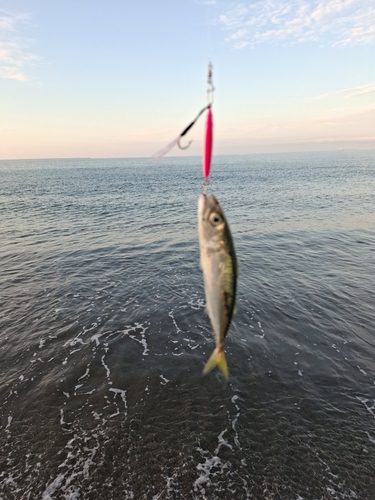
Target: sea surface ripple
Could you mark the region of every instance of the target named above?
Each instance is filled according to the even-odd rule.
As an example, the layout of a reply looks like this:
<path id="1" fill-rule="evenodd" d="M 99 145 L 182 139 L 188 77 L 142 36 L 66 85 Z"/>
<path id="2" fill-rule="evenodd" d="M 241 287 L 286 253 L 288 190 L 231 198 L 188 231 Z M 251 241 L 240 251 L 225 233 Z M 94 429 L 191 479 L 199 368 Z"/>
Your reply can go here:
<path id="1" fill-rule="evenodd" d="M 215 345 L 205 307 L 197 237 L 196 202 L 202 187 L 200 157 L 168 158 L 156 164 L 149 159 L 104 159 L 0 161 L 0 425 L 0 499 L 151 499 L 281 499 L 286 500 L 375 499 L 375 151 L 338 151 L 330 152 L 215 157 L 209 190 L 217 196 L 230 224 L 239 263 L 237 308 L 225 346 L 230 375 L 227 385 L 216 370 L 203 378 L 202 369 Z"/>

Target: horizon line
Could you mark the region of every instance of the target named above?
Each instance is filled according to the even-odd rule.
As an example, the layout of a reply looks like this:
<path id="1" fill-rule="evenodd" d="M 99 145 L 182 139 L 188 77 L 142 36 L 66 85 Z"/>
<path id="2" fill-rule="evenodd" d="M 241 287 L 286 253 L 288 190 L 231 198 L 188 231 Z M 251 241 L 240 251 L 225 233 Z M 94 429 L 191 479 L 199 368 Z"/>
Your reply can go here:
<path id="1" fill-rule="evenodd" d="M 345 148 L 329 149 L 308 151 L 304 150 L 298 151 L 283 151 L 267 152 L 237 153 L 217 154 L 212 157 L 237 156 L 269 155 L 274 154 L 289 154 L 312 153 L 323 153 L 343 151 L 375 151 L 375 146 L 368 148 Z M 107 156 L 89 157 L 85 156 L 79 157 L 46 157 L 24 158 L 0 158 L 0 161 L 23 161 L 46 160 L 101 160 L 124 159 L 153 159 L 153 155 L 149 156 Z M 201 158 L 201 155 L 180 155 L 178 156 L 166 156 L 155 161 L 156 164 L 166 158 Z"/>

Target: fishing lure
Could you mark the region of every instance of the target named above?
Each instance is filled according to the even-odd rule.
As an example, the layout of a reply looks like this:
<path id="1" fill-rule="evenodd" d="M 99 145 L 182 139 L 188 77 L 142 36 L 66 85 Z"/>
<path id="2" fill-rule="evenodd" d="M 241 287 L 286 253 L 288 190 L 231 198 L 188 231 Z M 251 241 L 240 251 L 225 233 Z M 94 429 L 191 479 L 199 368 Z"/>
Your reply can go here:
<path id="1" fill-rule="evenodd" d="M 206 124 L 206 130 L 204 146 L 203 167 L 203 173 L 205 181 L 207 184 L 210 171 L 212 154 L 213 138 L 213 125 L 212 106 L 213 102 L 214 88 L 212 80 L 212 65 L 213 64 L 209 63 L 208 70 L 208 80 L 207 95 L 208 103 L 207 108 L 208 110 Z"/>
<path id="2" fill-rule="evenodd" d="M 212 153 L 213 137 L 213 122 L 212 115 L 211 106 L 208 106 L 208 109 L 206 125 L 206 130 L 204 147 L 203 166 L 203 175 L 207 183 L 210 171 Z"/>
<path id="3" fill-rule="evenodd" d="M 205 181 L 207 184 L 210 171 L 212 154 L 213 140 L 213 121 L 212 108 L 214 91 L 215 89 L 212 80 L 212 64 L 209 62 L 208 71 L 208 81 L 207 94 L 208 104 L 202 109 L 191 123 L 172 141 L 164 148 L 152 156 L 155 160 L 159 159 L 168 153 L 176 145 L 181 149 L 186 149 L 191 145 L 192 141 L 190 141 L 186 146 L 182 146 L 180 141 L 194 125 L 202 114 L 207 110 L 206 130 L 205 135 L 203 159 L 203 173 Z"/>

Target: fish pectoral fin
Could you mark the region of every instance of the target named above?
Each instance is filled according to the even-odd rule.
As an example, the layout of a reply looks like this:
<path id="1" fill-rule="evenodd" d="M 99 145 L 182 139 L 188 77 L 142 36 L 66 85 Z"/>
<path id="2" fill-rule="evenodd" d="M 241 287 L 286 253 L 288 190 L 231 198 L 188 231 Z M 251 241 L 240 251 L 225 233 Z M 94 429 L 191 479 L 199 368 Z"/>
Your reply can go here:
<path id="1" fill-rule="evenodd" d="M 206 364 L 203 371 L 203 374 L 207 374 L 209 372 L 217 365 L 222 373 L 227 380 L 229 375 L 229 374 L 226 360 L 224 352 L 221 347 L 216 347 Z"/>

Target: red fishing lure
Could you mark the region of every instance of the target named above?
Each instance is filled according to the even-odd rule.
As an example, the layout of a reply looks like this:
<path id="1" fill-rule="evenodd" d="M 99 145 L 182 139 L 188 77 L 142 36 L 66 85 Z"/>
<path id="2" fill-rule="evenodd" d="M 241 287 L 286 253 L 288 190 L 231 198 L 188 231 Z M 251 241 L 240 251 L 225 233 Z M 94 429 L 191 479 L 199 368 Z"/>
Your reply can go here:
<path id="1" fill-rule="evenodd" d="M 213 120 L 211 108 L 211 105 L 209 105 L 207 114 L 206 129 L 204 148 L 203 165 L 203 174 L 207 182 L 210 172 L 212 152 L 213 138 Z"/>

